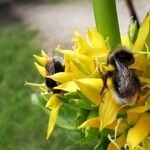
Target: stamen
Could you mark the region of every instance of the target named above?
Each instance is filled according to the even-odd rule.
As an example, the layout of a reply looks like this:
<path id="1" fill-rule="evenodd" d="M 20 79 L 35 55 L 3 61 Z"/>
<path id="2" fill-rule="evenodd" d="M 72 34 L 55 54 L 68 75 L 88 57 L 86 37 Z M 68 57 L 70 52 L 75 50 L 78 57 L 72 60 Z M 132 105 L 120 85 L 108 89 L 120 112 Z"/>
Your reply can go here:
<path id="1" fill-rule="evenodd" d="M 115 128 L 115 132 L 114 139 L 116 140 L 118 129 L 119 126 L 122 120 L 122 118 L 121 118 L 117 120 L 117 124 Z"/>
<path id="2" fill-rule="evenodd" d="M 115 145 L 118 150 L 122 150 L 121 149 L 117 143 L 116 143 L 114 139 L 112 139 L 110 135 L 108 135 L 108 139 Z"/>
<path id="3" fill-rule="evenodd" d="M 144 55 L 148 54 L 149 56 L 150 52 L 150 51 L 145 51 L 147 52 L 141 51 L 132 52 L 135 54 L 144 54 L 142 55 L 146 54 Z"/>
<path id="4" fill-rule="evenodd" d="M 128 145 L 126 144 L 125 143 L 124 148 L 126 150 L 128 150 Z"/>

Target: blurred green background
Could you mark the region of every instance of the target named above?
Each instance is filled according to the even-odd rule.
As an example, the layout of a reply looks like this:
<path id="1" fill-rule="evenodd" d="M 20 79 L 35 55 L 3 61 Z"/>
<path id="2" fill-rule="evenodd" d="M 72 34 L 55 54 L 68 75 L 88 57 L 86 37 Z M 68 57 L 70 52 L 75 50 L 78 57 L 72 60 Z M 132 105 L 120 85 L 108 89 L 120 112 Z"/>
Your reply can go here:
<path id="1" fill-rule="evenodd" d="M 24 86 L 25 80 L 32 81 L 36 82 L 39 78 L 38 74 L 35 69 L 33 63 L 33 59 L 32 55 L 40 52 L 42 45 L 36 38 L 38 36 L 38 32 L 30 29 L 21 22 L 19 16 L 12 16 L 12 3 L 7 0 L 0 0 L 0 63 L 0 124 L 0 150 L 13 150 L 11 149 L 19 150 L 46 150 L 50 149 L 55 150 L 60 149 L 74 149 L 78 147 L 72 146 L 69 140 L 63 131 L 56 127 L 57 128 L 51 138 L 51 140 L 46 141 L 46 135 L 48 119 L 48 115 L 39 107 L 31 103 L 31 99 L 30 96 L 32 92 L 36 92 L 33 88 L 32 90 L 28 87 Z"/>

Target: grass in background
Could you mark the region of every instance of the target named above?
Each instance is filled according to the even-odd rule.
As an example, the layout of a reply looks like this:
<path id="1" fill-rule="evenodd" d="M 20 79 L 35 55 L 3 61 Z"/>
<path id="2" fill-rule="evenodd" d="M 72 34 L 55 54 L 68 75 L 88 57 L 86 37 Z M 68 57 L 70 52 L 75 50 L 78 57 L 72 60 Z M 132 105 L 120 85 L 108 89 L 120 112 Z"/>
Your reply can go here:
<path id="1" fill-rule="evenodd" d="M 34 69 L 32 55 L 39 52 L 36 51 L 40 49 L 33 41 L 34 36 L 35 38 L 36 32 L 30 31 L 26 29 L 23 25 L 18 25 L 14 24 L 8 25 L 4 24 L 0 26 L 0 86 L 0 149 L 5 150 L 13 150 L 11 149 L 20 150 L 44 150 L 50 149 L 54 147 L 58 148 L 59 144 L 56 140 L 60 135 L 59 131 L 55 134 L 53 139 L 53 143 L 51 143 L 45 139 L 46 135 L 47 124 L 48 116 L 43 112 L 41 108 L 33 105 L 30 100 L 31 89 L 24 86 L 24 81 L 27 80 L 32 81 L 40 77 L 37 77 Z"/>
<path id="2" fill-rule="evenodd" d="M 33 40 L 37 33 L 37 32 L 26 29 L 26 27 L 20 24 L 11 24 L 9 25 L 4 23 L 0 25 L 0 150 L 10 150 L 14 149 L 17 150 L 49 150 L 47 149 L 56 150 L 69 150 L 84 149 L 88 150 L 87 146 L 81 146 L 73 144 L 67 137 L 63 131 L 57 127 L 50 139 L 51 140 L 46 141 L 46 134 L 48 119 L 49 118 L 46 114 L 41 108 L 37 106 L 32 104 L 30 96 L 33 91 L 28 87 L 24 86 L 25 79 L 26 80 L 35 82 L 35 79 L 39 79 L 38 73 L 37 73 L 33 64 L 33 60 L 32 55 L 40 53 L 40 48 Z"/>
<path id="3" fill-rule="evenodd" d="M 32 32 L 28 30 L 26 30 L 24 26 L 20 25 L 13 24 L 9 25 L 4 24 L 0 26 L 0 87 L 0 149 L 6 150 L 13 149 L 19 150 L 26 149 L 30 150 L 39 149 L 45 149 L 49 147 L 49 142 L 45 140 L 45 131 L 47 122 L 47 118 L 41 109 L 31 104 L 30 99 L 30 93 L 29 88 L 24 86 L 24 81 L 28 79 L 32 81 L 36 77 L 33 65 L 32 55 L 40 48 L 31 41 L 36 34 L 36 32 Z"/>

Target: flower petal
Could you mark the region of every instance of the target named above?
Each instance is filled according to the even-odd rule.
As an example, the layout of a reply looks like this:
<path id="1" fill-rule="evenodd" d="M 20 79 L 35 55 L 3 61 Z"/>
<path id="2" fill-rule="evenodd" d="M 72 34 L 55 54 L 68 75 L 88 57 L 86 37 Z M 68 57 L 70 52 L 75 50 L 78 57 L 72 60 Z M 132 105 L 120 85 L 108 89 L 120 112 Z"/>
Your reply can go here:
<path id="1" fill-rule="evenodd" d="M 92 74 L 92 70 L 94 66 L 92 61 L 87 57 L 86 61 L 85 59 L 82 59 L 78 57 L 72 57 L 72 61 L 73 63 L 80 72 L 87 76 L 90 76 Z"/>
<path id="2" fill-rule="evenodd" d="M 41 50 L 41 53 L 42 57 L 47 57 L 47 54 L 43 51 L 45 50 Z"/>
<path id="3" fill-rule="evenodd" d="M 102 35 L 101 34 L 97 32 L 95 28 L 91 29 L 93 28 L 88 28 L 87 34 L 86 38 L 87 37 L 88 44 L 94 49 L 99 49 L 104 51 L 99 51 L 99 53 L 104 54 L 104 53 L 108 53 L 108 49 Z"/>
<path id="4" fill-rule="evenodd" d="M 135 57 L 135 62 L 129 67 L 135 69 L 136 69 L 136 70 L 144 72 L 148 64 L 148 63 L 144 56 L 139 54 L 136 56 Z"/>
<path id="5" fill-rule="evenodd" d="M 100 127 L 100 121 L 99 117 L 95 117 L 97 118 L 94 118 L 87 120 L 79 126 L 78 125 L 78 129 L 89 127 L 93 127 L 98 128 Z"/>
<path id="6" fill-rule="evenodd" d="M 101 130 L 107 126 L 108 125 L 109 125 L 115 121 L 120 108 L 120 107 L 115 101 L 114 97 L 113 97 L 111 92 L 109 91 L 107 91 L 104 96 L 103 101 L 105 102 L 101 103 L 100 108 L 100 114 L 101 126 L 100 130 Z"/>
<path id="7" fill-rule="evenodd" d="M 60 73 L 56 73 L 50 76 L 47 76 L 47 78 L 50 78 L 60 83 L 63 83 L 68 82 L 72 80 L 80 78 L 81 77 L 77 75 L 79 74 L 68 72 L 58 72 Z"/>
<path id="8" fill-rule="evenodd" d="M 39 87 L 45 87 L 45 84 L 43 83 L 36 84 L 38 83 L 33 83 L 25 81 L 25 85 L 30 86 L 37 87 L 41 88 Z"/>
<path id="9" fill-rule="evenodd" d="M 132 150 L 139 144 L 143 141 L 145 137 L 147 137 L 148 134 L 150 130 L 150 114 L 148 113 L 144 113 L 139 120 L 135 126 L 128 131 L 127 140 L 127 145 L 128 145 L 130 150 Z"/>
<path id="10" fill-rule="evenodd" d="M 46 107 L 51 109 L 58 106 L 61 102 L 58 98 L 58 96 L 57 98 L 58 94 L 53 94 L 48 101 L 46 105 Z"/>
<path id="11" fill-rule="evenodd" d="M 93 78 L 82 78 L 84 79 L 75 80 L 74 82 L 79 86 L 80 90 L 83 94 L 89 98 L 89 101 L 90 99 L 92 103 L 98 105 L 101 103 L 100 94 L 101 89 L 103 85 L 103 81 L 101 79 Z"/>
<path id="12" fill-rule="evenodd" d="M 149 150 L 150 146 L 150 137 L 147 138 L 146 137 L 143 143 L 145 149 L 143 150 Z"/>
<path id="13" fill-rule="evenodd" d="M 47 133 L 47 139 L 48 139 L 52 132 L 56 123 L 56 122 L 58 115 L 59 109 L 61 105 L 61 104 L 60 102 L 57 106 L 52 108 L 50 114 L 48 126 Z"/>
<path id="14" fill-rule="evenodd" d="M 150 15 L 148 14 L 145 18 L 139 30 L 137 38 L 135 42 L 135 45 L 133 46 L 133 50 L 136 50 L 134 51 L 138 50 L 142 50 L 143 47 L 145 43 L 147 37 L 150 31 L 150 25 L 149 27 L 150 23 Z"/>
<path id="15" fill-rule="evenodd" d="M 138 120 L 139 118 L 142 114 L 143 113 L 147 111 L 149 108 L 150 110 L 150 106 L 140 106 L 132 108 L 128 110 L 127 111 L 128 119 L 128 123 L 131 124 L 135 124 Z"/>
<path id="16" fill-rule="evenodd" d="M 34 63 L 41 76 L 46 77 L 46 72 L 45 68 L 35 62 L 36 63 Z"/>
<path id="17" fill-rule="evenodd" d="M 115 146 L 115 144 L 119 147 L 120 147 L 120 148 L 123 147 L 125 144 L 126 143 L 126 137 L 125 134 L 123 134 L 115 140 L 114 140 L 114 143 L 111 142 L 108 146 L 107 150 L 118 150 L 118 148 Z M 116 143 L 114 144 L 114 143 Z"/>
<path id="18" fill-rule="evenodd" d="M 93 61 L 94 62 L 92 59 L 86 56 L 75 51 L 69 50 L 63 50 L 59 49 L 58 51 L 64 54 L 66 58 L 65 59 L 65 63 L 66 67 L 68 65 L 73 69 L 69 71 L 76 72 L 74 71 L 78 70 L 78 72 L 88 75 L 92 74 L 92 70 L 94 69 Z M 68 70 L 68 66 L 66 70 L 65 68 L 65 71 Z M 72 65 L 70 64 L 72 61 Z M 76 70 L 75 68 L 76 66 Z M 67 56 L 69 57 L 66 57 Z M 70 60 L 67 60 L 68 59 Z"/>
<path id="19" fill-rule="evenodd" d="M 125 131 L 127 129 L 128 125 L 125 121 L 121 121 L 118 126 L 117 131 L 117 132 L 119 135 Z M 107 126 L 106 127 L 106 128 L 114 130 L 116 127 L 118 122 L 116 119 L 114 122 Z"/>
<path id="20" fill-rule="evenodd" d="M 75 43 L 75 51 L 76 51 L 81 54 L 85 54 L 88 49 L 89 51 L 90 47 L 89 46 L 84 39 L 80 32 L 76 31 L 74 31 L 74 32 L 76 36 L 73 40 Z"/>
<path id="21" fill-rule="evenodd" d="M 40 65 L 45 66 L 46 64 L 47 58 L 46 57 L 42 57 L 35 55 L 33 55 L 36 60 Z"/>
<path id="22" fill-rule="evenodd" d="M 53 89 L 57 89 L 69 92 L 74 92 L 78 90 L 79 90 L 79 88 L 75 82 L 73 81 L 69 81 L 71 82 L 68 82 L 61 84 Z"/>
<path id="23" fill-rule="evenodd" d="M 141 84 L 142 83 L 144 83 L 150 85 L 150 78 L 140 77 Z"/>

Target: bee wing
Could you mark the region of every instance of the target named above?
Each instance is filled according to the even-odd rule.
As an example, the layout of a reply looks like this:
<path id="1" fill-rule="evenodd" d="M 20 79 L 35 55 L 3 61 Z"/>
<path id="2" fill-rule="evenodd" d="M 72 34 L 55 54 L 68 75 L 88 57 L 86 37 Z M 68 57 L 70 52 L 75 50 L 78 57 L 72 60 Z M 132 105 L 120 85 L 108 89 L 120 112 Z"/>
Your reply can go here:
<path id="1" fill-rule="evenodd" d="M 130 79 L 130 70 L 129 72 L 128 68 L 126 68 L 122 63 L 121 64 L 119 60 L 115 59 L 116 67 L 118 71 L 117 76 L 116 82 L 119 82 L 115 84 L 119 85 L 117 86 L 121 88 L 120 91 L 122 88 L 122 90 L 129 86 L 131 84 Z"/>
<path id="2" fill-rule="evenodd" d="M 134 99 L 135 95 L 137 98 L 137 94 L 140 88 L 140 83 L 137 77 L 134 73 L 132 69 L 131 71 L 130 69 L 126 67 L 117 60 L 115 59 L 116 66 L 118 71 L 116 73 L 114 77 L 114 86 L 117 93 L 118 96 L 119 94 L 119 97 L 125 98 L 129 100 L 130 99 Z"/>
<path id="3" fill-rule="evenodd" d="M 47 63 L 45 68 L 46 68 L 47 75 L 51 75 L 55 73 L 55 65 L 54 67 L 55 63 L 54 65 L 54 59 L 52 57 Z"/>

